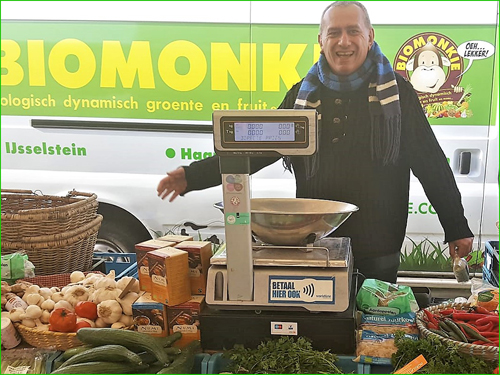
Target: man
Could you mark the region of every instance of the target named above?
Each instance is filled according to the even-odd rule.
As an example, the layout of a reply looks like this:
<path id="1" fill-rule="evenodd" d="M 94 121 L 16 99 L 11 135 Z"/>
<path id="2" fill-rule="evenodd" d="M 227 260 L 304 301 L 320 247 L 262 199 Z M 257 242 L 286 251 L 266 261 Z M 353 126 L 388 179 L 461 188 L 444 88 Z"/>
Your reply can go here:
<path id="1" fill-rule="evenodd" d="M 411 84 L 395 73 L 374 39 L 374 33 L 366 8 L 358 2 L 338 1 L 326 8 L 322 16 L 318 39 L 321 49 L 320 58 L 304 79 L 289 90 L 279 108 L 315 108 L 320 115 L 319 136 L 319 150 L 313 157 L 296 157 L 284 158 L 285 165 L 296 175 L 296 197 L 336 200 L 355 204 L 360 208 L 333 235 L 351 237 L 354 257 L 354 267 L 367 277 L 396 283 L 400 257 L 400 251 L 405 235 L 408 213 L 410 170 L 418 177 L 445 230 L 445 241 L 449 244 L 450 256 L 465 256 L 472 250 L 473 236 L 465 218 L 460 194 L 445 156 L 434 135 Z M 217 156 L 169 172 L 158 184 L 158 194 L 163 200 L 171 194 L 170 202 L 181 194 L 221 184 Z M 251 168 L 253 173 L 274 162 L 278 158 L 252 158 Z"/>

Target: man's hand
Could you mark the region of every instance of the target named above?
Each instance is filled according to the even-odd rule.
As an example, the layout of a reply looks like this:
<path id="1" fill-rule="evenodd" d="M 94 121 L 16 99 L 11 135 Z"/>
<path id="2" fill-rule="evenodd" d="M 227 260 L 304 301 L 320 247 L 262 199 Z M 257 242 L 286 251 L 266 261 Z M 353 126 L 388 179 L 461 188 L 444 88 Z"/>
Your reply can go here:
<path id="1" fill-rule="evenodd" d="M 171 194 L 172 194 L 169 200 L 170 203 L 177 198 L 181 194 L 185 191 L 187 187 L 187 183 L 185 175 L 185 171 L 183 167 L 180 167 L 175 170 L 167 173 L 167 176 L 162 179 L 158 185 L 157 189 L 158 195 L 161 199 L 165 199 Z"/>
<path id="2" fill-rule="evenodd" d="M 453 260 L 458 254 L 458 257 L 463 258 L 465 257 L 471 252 L 474 238 L 472 237 L 468 237 L 470 238 L 457 239 L 459 240 L 451 241 L 449 243 L 449 250 L 450 256 Z"/>

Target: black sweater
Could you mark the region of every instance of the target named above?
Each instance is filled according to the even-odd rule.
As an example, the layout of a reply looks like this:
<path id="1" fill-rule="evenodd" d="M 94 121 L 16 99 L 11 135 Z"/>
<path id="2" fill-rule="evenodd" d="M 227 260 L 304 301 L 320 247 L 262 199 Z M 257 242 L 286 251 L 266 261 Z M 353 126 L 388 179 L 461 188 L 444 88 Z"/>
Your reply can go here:
<path id="1" fill-rule="evenodd" d="M 473 236 L 465 217 L 460 194 L 447 160 L 434 135 L 411 84 L 396 73 L 399 88 L 402 115 L 400 153 L 396 165 L 382 166 L 380 162 L 372 159 L 370 145 L 370 122 L 367 87 L 348 93 L 334 92 L 322 87 L 322 110 L 319 169 L 308 182 L 305 176 L 304 158 L 295 156 L 291 161 L 296 181 L 296 197 L 335 200 L 354 204 L 360 208 L 332 235 L 351 237 L 354 256 L 358 259 L 392 254 L 400 251 L 405 236 L 408 214 L 410 171 L 419 179 L 430 202 L 438 214 L 439 220 L 445 231 L 445 242 Z M 221 184 L 218 156 L 195 162 L 185 168 L 188 185 L 187 192 Z M 289 90 L 279 108 L 292 108 L 300 86 L 301 81 Z M 279 158 L 251 158 L 252 174 L 275 161 Z"/>

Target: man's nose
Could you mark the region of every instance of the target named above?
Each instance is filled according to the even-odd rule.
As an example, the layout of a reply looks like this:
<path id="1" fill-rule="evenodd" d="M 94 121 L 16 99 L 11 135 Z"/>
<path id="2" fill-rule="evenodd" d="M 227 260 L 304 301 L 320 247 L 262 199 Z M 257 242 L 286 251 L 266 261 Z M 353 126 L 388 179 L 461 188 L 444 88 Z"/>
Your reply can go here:
<path id="1" fill-rule="evenodd" d="M 348 46 L 350 44 L 350 40 L 349 36 L 347 32 L 342 32 L 342 33 L 339 39 L 339 45 L 344 46 Z"/>

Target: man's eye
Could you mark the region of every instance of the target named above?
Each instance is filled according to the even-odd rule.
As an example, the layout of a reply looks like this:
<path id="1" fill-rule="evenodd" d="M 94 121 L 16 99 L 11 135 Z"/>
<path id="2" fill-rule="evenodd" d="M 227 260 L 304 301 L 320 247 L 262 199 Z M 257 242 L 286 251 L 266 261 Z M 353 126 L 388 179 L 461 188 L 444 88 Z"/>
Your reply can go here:
<path id="1" fill-rule="evenodd" d="M 349 32 L 351 35 L 355 35 L 359 34 L 359 30 L 350 30 Z"/>

